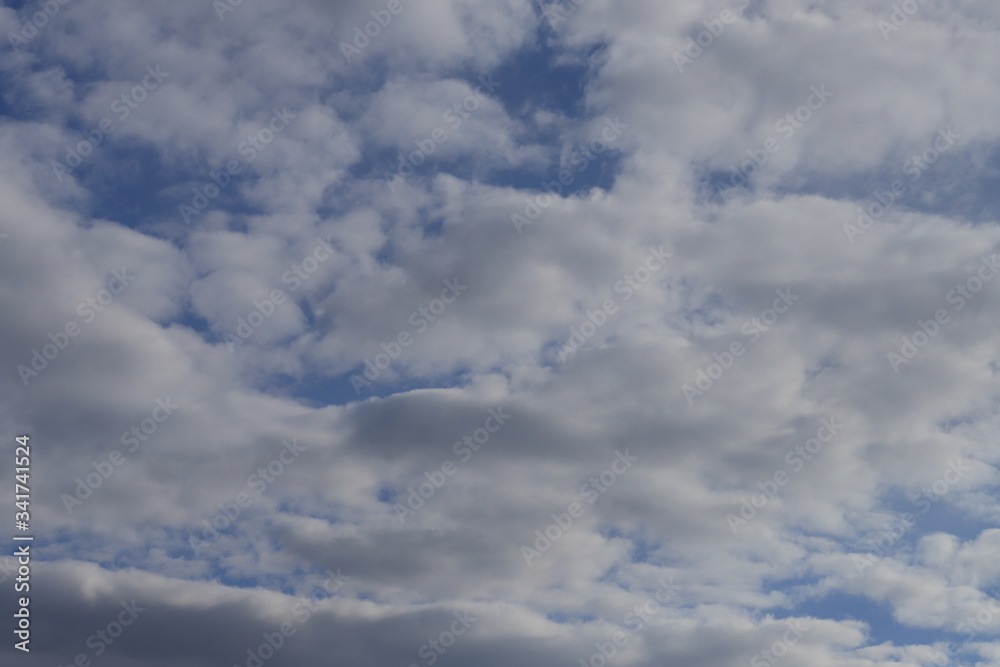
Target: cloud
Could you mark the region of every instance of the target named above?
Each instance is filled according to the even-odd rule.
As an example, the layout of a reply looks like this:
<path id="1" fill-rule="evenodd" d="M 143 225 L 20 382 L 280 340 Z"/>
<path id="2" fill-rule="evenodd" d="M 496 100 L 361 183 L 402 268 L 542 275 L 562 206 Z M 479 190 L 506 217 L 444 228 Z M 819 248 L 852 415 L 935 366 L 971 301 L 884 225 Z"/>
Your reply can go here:
<path id="1" fill-rule="evenodd" d="M 0 411 L 6 440 L 31 435 L 31 650 L 2 649 L 13 665 L 70 664 L 80 656 L 106 665 L 477 664 L 905 665 L 992 660 L 996 622 L 996 315 L 1000 286 L 986 277 L 997 249 L 995 77 L 996 8 L 969 0 L 948 9 L 924 1 L 903 20 L 881 3 L 724 2 L 652 4 L 458 1 L 361 3 L 182 2 L 159 6 L 77 0 L 2 9 L 0 29 L 22 37 L 3 62 L 0 107 L 0 306 L 4 312 Z M 18 464 L 6 458 L 0 469 L 12 493 Z M 5 587 L 19 564 L 9 556 L 0 563 Z M 650 609 L 665 580 L 677 591 Z"/>

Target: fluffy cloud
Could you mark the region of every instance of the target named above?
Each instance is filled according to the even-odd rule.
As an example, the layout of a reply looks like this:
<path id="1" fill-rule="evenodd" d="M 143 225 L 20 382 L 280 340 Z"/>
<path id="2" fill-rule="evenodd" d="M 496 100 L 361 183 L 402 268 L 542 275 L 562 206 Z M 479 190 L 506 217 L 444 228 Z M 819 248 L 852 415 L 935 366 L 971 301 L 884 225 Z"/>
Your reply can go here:
<path id="1" fill-rule="evenodd" d="M 7 443 L 28 432 L 32 445 L 32 652 L 1 649 L 16 665 L 70 664 L 79 656 L 108 665 L 462 664 L 923 665 L 996 659 L 996 536 L 997 274 L 995 69 L 998 11 L 988 3 L 805 3 L 795 0 L 653 3 L 460 1 L 360 3 L 183 2 L 151 7 L 82 0 L 2 9 L 0 27 L 8 37 L 0 127 L 0 304 L 5 312 L 1 409 Z M 8 556 L 0 569 L 6 587 L 18 563 Z M 0 466 L 12 492 L 15 465 Z"/>

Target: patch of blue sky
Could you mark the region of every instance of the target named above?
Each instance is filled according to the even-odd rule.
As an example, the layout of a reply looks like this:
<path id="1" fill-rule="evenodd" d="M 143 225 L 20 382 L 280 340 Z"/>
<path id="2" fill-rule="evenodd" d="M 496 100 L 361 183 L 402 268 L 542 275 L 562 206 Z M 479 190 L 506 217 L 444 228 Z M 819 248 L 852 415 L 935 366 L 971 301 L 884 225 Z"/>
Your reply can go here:
<path id="1" fill-rule="evenodd" d="M 592 622 L 597 619 L 597 616 L 586 614 L 578 614 L 562 612 L 552 612 L 545 615 L 547 619 L 555 623 L 566 625 L 580 625 Z"/>
<path id="2" fill-rule="evenodd" d="M 596 45 L 578 54 L 566 54 L 543 41 L 517 51 L 489 73 L 466 69 L 443 73 L 464 80 L 474 89 L 483 80 L 497 82 L 492 95 L 512 118 L 521 121 L 528 133 L 519 139 L 524 143 L 547 146 L 552 154 L 550 165 L 542 170 L 505 166 L 498 161 L 489 163 L 431 153 L 418 155 L 417 160 L 408 160 L 408 151 L 397 148 L 366 147 L 363 159 L 349 169 L 353 176 L 383 180 L 390 191 L 391 177 L 401 173 L 400 157 L 406 162 L 402 172 L 409 183 L 425 186 L 438 173 L 447 173 L 460 178 L 496 186 L 541 191 L 543 182 L 549 182 L 556 178 L 561 167 L 558 159 L 568 139 L 553 129 L 539 126 L 535 115 L 540 111 L 554 113 L 578 124 L 594 113 L 583 105 L 586 85 L 605 45 Z M 586 163 L 583 169 L 572 169 L 574 180 L 562 188 L 564 196 L 596 187 L 608 189 L 612 186 L 620 165 L 621 155 L 611 148 L 577 163 Z M 442 128 L 450 134 L 461 132 L 461 127 L 452 129 L 442 122 Z M 574 150 L 579 153 L 586 149 L 584 138 Z M 442 105 L 442 115 L 449 108 Z"/>
<path id="3" fill-rule="evenodd" d="M 529 122 L 538 110 L 555 112 L 568 118 L 582 119 L 589 112 L 585 105 L 585 90 L 591 74 L 607 45 L 597 44 L 580 53 L 570 53 L 554 48 L 549 40 L 541 40 L 518 51 L 489 73 L 468 71 L 464 74 L 471 81 L 482 75 L 488 74 L 501 84 L 494 93 L 510 116 Z"/>
<path id="4" fill-rule="evenodd" d="M 809 617 L 841 621 L 851 620 L 863 622 L 869 626 L 867 645 L 878 645 L 888 641 L 898 646 L 914 644 L 928 644 L 953 641 L 960 644 L 968 639 L 966 634 L 904 624 L 895 619 L 889 604 L 875 601 L 866 597 L 832 590 L 820 598 L 805 600 L 789 610 L 776 610 L 771 614 L 776 618 L 781 619 L 791 617 Z"/>
<path id="5" fill-rule="evenodd" d="M 393 379 L 380 377 L 356 390 L 351 377 L 363 377 L 365 367 L 361 365 L 350 372 L 333 376 L 329 376 L 318 373 L 309 373 L 303 377 L 277 376 L 268 379 L 263 389 L 269 394 L 289 397 L 314 407 L 333 405 L 344 405 L 373 398 L 386 398 L 395 394 L 420 389 L 451 388 L 463 386 L 467 379 L 465 373 L 461 371 L 437 375 L 428 375 L 417 377 L 400 377 Z"/>
<path id="6" fill-rule="evenodd" d="M 955 503 L 960 500 L 961 491 L 951 486 L 943 495 L 937 495 L 929 484 L 926 488 L 914 488 L 895 491 L 887 495 L 884 501 L 888 513 L 898 521 L 907 513 L 912 516 L 912 524 L 893 546 L 887 548 L 887 554 L 903 545 L 916 543 L 921 536 L 941 532 L 953 535 L 964 541 L 976 539 L 983 530 L 994 527 L 972 516 Z M 872 533 L 876 536 L 887 532 L 881 529 Z"/>
<path id="7" fill-rule="evenodd" d="M 662 540 L 651 540 L 641 531 L 626 531 L 614 526 L 601 528 L 600 533 L 605 539 L 624 539 L 631 542 L 629 557 L 630 563 L 647 563 L 660 566 L 666 562 L 663 552 L 665 544 Z"/>

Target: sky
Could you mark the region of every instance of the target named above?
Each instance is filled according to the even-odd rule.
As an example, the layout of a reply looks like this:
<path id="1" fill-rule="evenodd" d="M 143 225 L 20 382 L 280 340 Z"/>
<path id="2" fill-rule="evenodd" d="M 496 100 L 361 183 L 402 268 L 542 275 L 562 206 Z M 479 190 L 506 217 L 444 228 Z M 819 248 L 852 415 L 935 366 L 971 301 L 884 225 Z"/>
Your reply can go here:
<path id="1" fill-rule="evenodd" d="M 0 560 L 3 665 L 106 667 L 441 667 L 1000 666 L 1000 515 L 998 466 L 1000 209 L 1000 6 L 989 0 L 675 0 L 670 2 L 597 0 L 213 0 L 136 3 L 117 0 L 49 0 L 0 4 L 0 496 L 8 499 L 10 538 Z"/>

